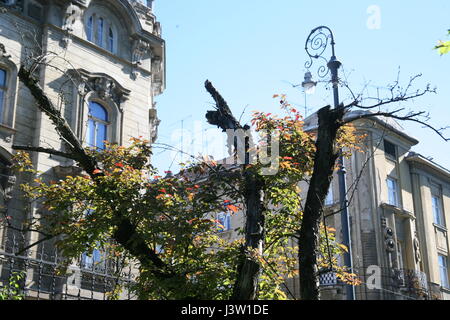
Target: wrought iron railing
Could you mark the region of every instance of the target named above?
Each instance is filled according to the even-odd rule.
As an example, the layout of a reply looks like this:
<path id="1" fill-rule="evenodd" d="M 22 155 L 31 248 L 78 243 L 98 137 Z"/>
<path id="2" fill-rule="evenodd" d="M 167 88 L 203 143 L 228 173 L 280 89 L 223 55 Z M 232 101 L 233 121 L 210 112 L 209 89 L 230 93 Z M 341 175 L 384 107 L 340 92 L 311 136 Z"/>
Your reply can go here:
<path id="1" fill-rule="evenodd" d="M 111 298 L 118 287 L 123 288 L 116 298 L 127 300 L 136 299 L 130 288 L 134 283 L 135 275 L 131 267 L 124 270 L 119 269 L 116 261 L 109 258 L 98 262 L 85 264 L 81 257 L 66 268 L 63 259 L 51 245 L 40 245 L 37 251 L 27 250 L 21 254 L 19 248 L 24 246 L 19 243 L 24 240 L 14 236 L 3 241 L 0 247 L 0 290 L 8 292 L 11 280 L 14 276 L 21 275 L 18 282 L 20 294 L 26 299 L 67 300 L 106 300 Z"/>
<path id="2" fill-rule="evenodd" d="M 432 299 L 427 276 L 424 272 L 416 270 L 384 268 L 379 268 L 379 278 L 374 282 L 374 275 L 373 271 L 367 273 L 367 269 L 358 269 L 354 270 L 360 281 L 360 285 L 354 287 L 357 294 L 357 299 L 414 299 Z M 343 286 L 344 284 L 336 275 L 333 271 L 328 271 L 319 273 L 319 281 L 321 289 Z"/>

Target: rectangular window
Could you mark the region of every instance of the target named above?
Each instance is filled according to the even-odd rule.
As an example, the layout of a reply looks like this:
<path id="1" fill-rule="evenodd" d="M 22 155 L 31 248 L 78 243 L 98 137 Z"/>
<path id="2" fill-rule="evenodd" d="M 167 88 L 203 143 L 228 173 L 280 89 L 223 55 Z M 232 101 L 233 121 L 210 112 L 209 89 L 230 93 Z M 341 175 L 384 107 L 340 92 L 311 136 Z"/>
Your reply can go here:
<path id="1" fill-rule="evenodd" d="M 331 183 L 327 194 L 327 195 L 325 199 L 325 205 L 332 205 L 334 202 L 334 198 L 332 185 Z"/>
<path id="2" fill-rule="evenodd" d="M 27 12 L 28 16 L 36 20 L 41 21 L 43 16 L 43 7 L 39 4 L 36 2 L 33 1 L 28 3 Z"/>
<path id="3" fill-rule="evenodd" d="M 388 203 L 391 205 L 399 207 L 398 194 L 398 187 L 397 180 L 389 177 L 387 178 L 388 198 Z"/>
<path id="4" fill-rule="evenodd" d="M 445 226 L 445 225 L 442 202 L 441 190 L 439 186 L 434 184 L 431 184 L 431 198 L 433 217 L 434 223 L 440 226 Z"/>
<path id="5" fill-rule="evenodd" d="M 217 215 L 217 223 L 219 232 L 223 232 L 231 230 L 231 217 L 229 213 L 223 212 L 218 214 Z"/>
<path id="6" fill-rule="evenodd" d="M 97 249 L 94 249 L 90 252 L 84 252 L 81 257 L 81 267 L 88 270 L 100 272 L 105 272 L 106 270 L 106 255 L 104 251 L 104 250 L 95 248 Z M 94 210 L 90 209 L 86 210 L 85 215 L 88 216 L 94 214 Z M 97 242 L 97 245 L 99 245 L 99 242 Z"/>
<path id="7" fill-rule="evenodd" d="M 392 143 L 386 140 L 384 140 L 384 148 L 385 154 L 388 158 L 395 159 L 393 160 L 397 159 L 396 146 Z"/>
<path id="8" fill-rule="evenodd" d="M 441 201 L 440 197 L 432 195 L 432 208 L 434 219 L 434 223 L 438 225 L 442 226 L 444 225 L 443 220 L 442 212 Z"/>
<path id="9" fill-rule="evenodd" d="M 91 253 L 87 253 L 87 252 L 82 254 L 81 266 L 85 269 L 93 270 L 98 271 L 102 270 L 103 272 L 105 265 L 105 261 L 103 255 L 101 251 L 97 249 L 94 249 Z"/>
<path id="10" fill-rule="evenodd" d="M 5 70 L 1 69 L 0 70 L 0 123 L 4 122 L 3 121 L 4 108 L 6 95 L 6 80 L 7 74 Z"/>
<path id="11" fill-rule="evenodd" d="M 441 255 L 440 254 L 438 255 L 440 274 L 441 282 L 441 286 L 445 288 L 449 288 L 448 268 L 447 260 L 447 256 Z"/>

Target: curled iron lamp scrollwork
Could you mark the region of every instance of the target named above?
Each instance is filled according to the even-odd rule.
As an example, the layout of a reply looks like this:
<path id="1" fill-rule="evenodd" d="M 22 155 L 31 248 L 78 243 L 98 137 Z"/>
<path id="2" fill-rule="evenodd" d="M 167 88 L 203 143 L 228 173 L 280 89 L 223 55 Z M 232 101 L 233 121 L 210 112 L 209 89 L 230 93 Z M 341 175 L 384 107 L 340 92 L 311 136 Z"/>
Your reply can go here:
<path id="1" fill-rule="evenodd" d="M 324 64 L 319 67 L 317 72 L 319 77 L 322 78 L 326 77 L 329 74 L 330 70 L 328 66 L 328 62 L 326 58 L 322 56 L 325 51 L 329 45 L 331 45 L 332 51 L 332 55 L 331 60 L 335 60 L 335 51 L 334 47 L 335 45 L 333 31 L 332 33 L 331 29 L 325 26 L 319 26 L 311 31 L 306 41 L 305 45 L 305 49 L 310 59 L 310 60 L 305 63 L 305 68 L 308 69 L 313 65 L 313 59 L 323 59 Z"/>

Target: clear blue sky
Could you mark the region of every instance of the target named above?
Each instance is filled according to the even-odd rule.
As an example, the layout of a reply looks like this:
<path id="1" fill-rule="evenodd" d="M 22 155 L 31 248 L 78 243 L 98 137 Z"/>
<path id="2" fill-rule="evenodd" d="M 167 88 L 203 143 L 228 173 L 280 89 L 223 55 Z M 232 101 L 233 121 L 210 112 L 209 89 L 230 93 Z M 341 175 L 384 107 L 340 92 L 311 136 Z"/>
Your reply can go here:
<path id="1" fill-rule="evenodd" d="M 343 64 L 343 73 L 354 91 L 360 91 L 369 80 L 370 85 L 384 87 L 395 80 L 400 66 L 402 82 L 406 83 L 410 76 L 423 73 L 415 88 L 422 88 L 428 83 L 437 88 L 438 94 L 419 99 L 406 106 L 414 110 L 428 110 L 431 116 L 430 122 L 437 127 L 450 125 L 450 55 L 441 57 L 432 49 L 438 39 L 445 39 L 447 31 L 450 27 L 450 2 L 446 0 L 416 0 L 378 1 L 350 0 L 342 1 L 262 0 L 155 0 L 154 11 L 162 26 L 163 36 L 167 45 L 167 90 L 156 101 L 161 122 L 158 142 L 174 145 L 184 142 L 183 150 L 196 153 L 220 146 L 220 133 L 208 126 L 204 117 L 206 110 L 212 106 L 212 100 L 202 85 L 208 78 L 221 93 L 237 116 L 246 110 L 242 118 L 244 122 L 249 120 L 253 109 L 279 113 L 277 102 L 271 97 L 277 93 L 285 93 L 298 108 L 303 108 L 305 100 L 302 90 L 291 86 L 302 82 L 305 69 L 306 54 L 304 48 L 306 37 L 313 28 L 320 25 L 327 25 L 334 31 L 337 56 Z M 421 142 L 413 149 L 427 156 L 433 157 L 436 162 L 450 169 L 450 142 L 446 142 L 430 131 L 414 124 L 403 124 L 406 130 Z M 332 94 L 321 86 L 313 96 L 307 96 L 307 105 L 314 111 L 323 106 L 332 103 Z M 154 163 L 161 170 L 167 170 L 171 164 L 179 161 L 172 153 L 155 150 Z M 182 127 L 187 132 L 182 139 L 179 132 Z M 177 165 L 172 165 L 171 170 L 177 170 Z M 376 15 L 377 9 L 380 14 L 378 20 Z M 341 90 L 343 99 L 347 95 Z M 198 138 L 192 143 L 193 135 Z M 369 87 L 373 94 L 375 87 Z"/>

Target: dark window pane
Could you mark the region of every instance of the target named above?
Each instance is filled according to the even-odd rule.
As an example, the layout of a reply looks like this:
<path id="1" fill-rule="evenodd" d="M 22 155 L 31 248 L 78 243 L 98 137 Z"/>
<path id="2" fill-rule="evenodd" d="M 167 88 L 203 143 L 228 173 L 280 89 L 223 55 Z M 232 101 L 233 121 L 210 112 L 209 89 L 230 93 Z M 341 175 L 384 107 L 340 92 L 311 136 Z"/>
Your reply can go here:
<path id="1" fill-rule="evenodd" d="M 385 154 L 390 157 L 394 158 L 398 157 L 396 155 L 396 146 L 388 141 L 386 140 L 384 140 L 384 146 Z"/>
<path id="2" fill-rule="evenodd" d="M 111 52 L 113 52 L 114 46 L 114 34 L 111 28 L 109 30 L 109 42 L 108 47 L 109 45 L 108 50 Z"/>
<path id="3" fill-rule="evenodd" d="M 28 16 L 32 18 L 40 21 L 42 18 L 42 12 L 43 10 L 41 6 L 36 4 L 30 3 L 29 2 L 28 9 Z"/>

